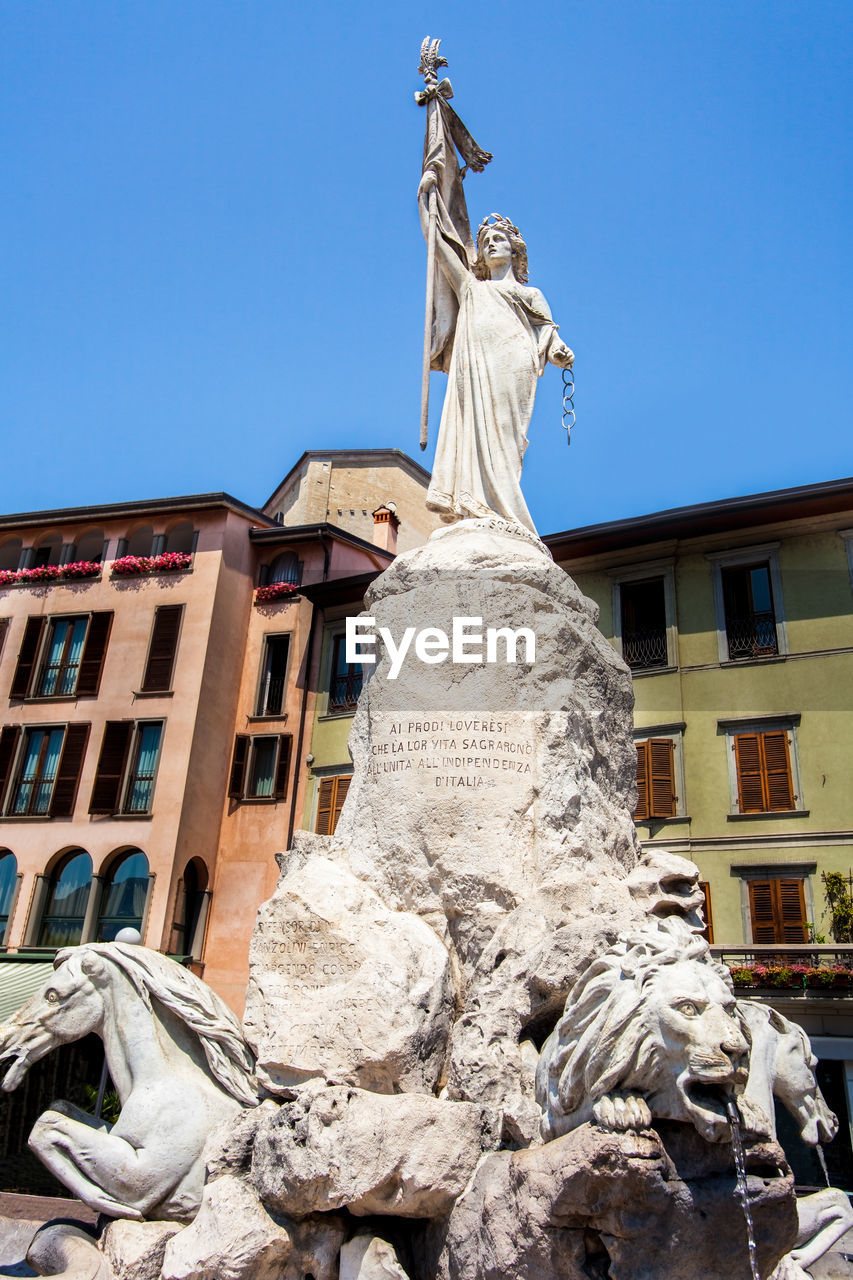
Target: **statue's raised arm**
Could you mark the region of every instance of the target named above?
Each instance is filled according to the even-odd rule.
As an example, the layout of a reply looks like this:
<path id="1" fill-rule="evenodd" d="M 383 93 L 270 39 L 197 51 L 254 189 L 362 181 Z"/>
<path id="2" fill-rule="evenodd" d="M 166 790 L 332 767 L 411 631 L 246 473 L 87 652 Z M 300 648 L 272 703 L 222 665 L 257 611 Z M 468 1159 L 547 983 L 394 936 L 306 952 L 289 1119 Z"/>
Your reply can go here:
<path id="1" fill-rule="evenodd" d="M 575 357 L 560 338 L 543 294 L 528 284 L 526 245 L 516 225 L 496 213 L 483 220 L 473 243 L 456 155 L 456 147 L 475 169 L 492 158 L 478 148 L 446 102 L 450 82 L 436 83 L 434 62 L 426 90 L 421 96 L 430 111 L 418 199 L 422 226 L 435 263 L 437 280 L 432 284 L 430 367 L 449 373 L 427 505 L 449 522 L 471 517 L 497 516 L 536 532 L 519 484 L 537 383 L 547 361 L 568 368 Z M 476 150 L 483 163 L 471 162 L 471 146 Z"/>

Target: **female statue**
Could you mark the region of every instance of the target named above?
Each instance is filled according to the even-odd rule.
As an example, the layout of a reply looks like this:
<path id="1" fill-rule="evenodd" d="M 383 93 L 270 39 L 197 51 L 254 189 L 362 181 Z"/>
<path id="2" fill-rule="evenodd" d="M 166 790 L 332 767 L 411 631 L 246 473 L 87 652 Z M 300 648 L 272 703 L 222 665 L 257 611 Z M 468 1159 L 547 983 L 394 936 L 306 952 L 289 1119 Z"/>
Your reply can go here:
<path id="1" fill-rule="evenodd" d="M 448 381 L 427 505 L 450 523 L 464 518 L 494 515 L 536 531 L 519 486 L 537 380 L 548 361 L 559 367 L 571 367 L 575 356 L 559 337 L 543 293 L 527 284 L 527 250 L 518 228 L 502 216 L 493 214 L 482 222 L 477 235 L 475 263 L 466 267 L 439 223 L 435 237 L 437 261 L 459 304 L 448 371 Z M 424 234 L 428 236 L 429 194 L 438 181 L 434 169 L 427 168 L 419 186 L 419 207 Z"/>

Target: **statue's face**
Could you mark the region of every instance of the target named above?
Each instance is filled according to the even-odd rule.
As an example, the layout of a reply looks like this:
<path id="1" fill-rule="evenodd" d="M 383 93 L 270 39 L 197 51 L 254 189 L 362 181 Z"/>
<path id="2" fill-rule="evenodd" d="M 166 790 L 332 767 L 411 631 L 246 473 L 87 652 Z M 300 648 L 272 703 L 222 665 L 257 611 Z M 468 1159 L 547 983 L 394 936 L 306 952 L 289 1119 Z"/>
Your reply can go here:
<path id="1" fill-rule="evenodd" d="M 485 262 L 490 271 L 497 265 L 512 265 L 512 248 L 509 238 L 505 232 L 496 227 L 488 227 L 480 236 L 480 247 Z"/>

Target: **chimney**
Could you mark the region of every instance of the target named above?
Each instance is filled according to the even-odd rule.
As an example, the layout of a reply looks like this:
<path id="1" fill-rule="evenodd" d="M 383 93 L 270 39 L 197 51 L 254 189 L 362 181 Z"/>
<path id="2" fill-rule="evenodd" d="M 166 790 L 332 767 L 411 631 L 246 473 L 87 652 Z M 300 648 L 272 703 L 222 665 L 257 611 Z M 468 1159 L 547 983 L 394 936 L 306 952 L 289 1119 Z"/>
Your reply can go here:
<path id="1" fill-rule="evenodd" d="M 396 515 L 396 505 L 391 502 L 386 505 L 382 505 L 372 513 L 374 522 L 373 541 L 375 545 L 396 554 L 397 540 L 399 521 Z"/>

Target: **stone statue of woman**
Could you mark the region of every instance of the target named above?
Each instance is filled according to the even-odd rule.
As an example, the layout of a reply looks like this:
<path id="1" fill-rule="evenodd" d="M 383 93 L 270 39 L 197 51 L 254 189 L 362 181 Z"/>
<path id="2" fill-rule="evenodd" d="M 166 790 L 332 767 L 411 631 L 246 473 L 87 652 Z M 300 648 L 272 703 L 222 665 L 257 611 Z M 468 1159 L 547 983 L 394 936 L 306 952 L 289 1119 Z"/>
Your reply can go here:
<path id="1" fill-rule="evenodd" d="M 451 227 L 445 233 L 440 212 L 435 240 L 437 264 L 459 303 L 448 370 L 448 381 L 427 504 L 449 523 L 469 517 L 497 516 L 536 532 L 519 484 L 538 378 L 548 361 L 563 369 L 572 365 L 575 356 L 560 338 L 545 298 L 539 290 L 527 284 L 527 248 L 516 226 L 500 215 L 489 215 L 478 230 L 474 265 L 464 263 Z M 439 181 L 434 168 L 426 167 L 419 188 L 419 208 L 425 236 L 429 234 L 430 193 Z"/>

